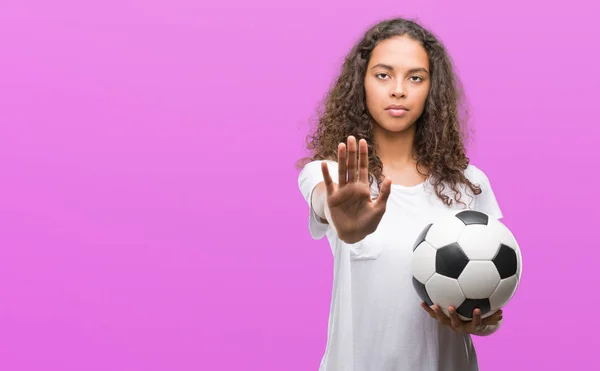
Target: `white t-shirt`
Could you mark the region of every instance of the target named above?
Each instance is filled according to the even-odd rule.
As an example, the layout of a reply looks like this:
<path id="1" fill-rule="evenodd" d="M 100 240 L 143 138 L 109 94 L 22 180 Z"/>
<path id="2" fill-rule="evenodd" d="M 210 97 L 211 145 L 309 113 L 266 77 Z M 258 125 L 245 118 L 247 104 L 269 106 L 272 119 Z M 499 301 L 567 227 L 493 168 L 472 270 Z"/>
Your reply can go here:
<path id="1" fill-rule="evenodd" d="M 421 300 L 412 285 L 412 246 L 418 235 L 425 226 L 438 218 L 466 207 L 460 203 L 450 208 L 439 199 L 428 181 L 413 187 L 393 185 L 384 216 L 375 232 L 355 244 L 347 244 L 340 240 L 330 225 L 322 223 L 310 205 L 312 192 L 315 186 L 323 180 L 320 161 L 313 161 L 305 166 L 299 176 L 299 188 L 310 208 L 309 231 L 314 239 L 328 238 L 334 258 L 333 284 L 328 329 L 328 340 L 319 371 L 465 371 L 478 370 L 477 359 L 470 335 L 453 332 L 429 316 L 420 306 Z M 481 187 L 482 193 L 476 196 L 466 187 L 461 188 L 463 202 L 471 209 L 482 211 L 500 220 L 502 215 L 486 174 L 471 164 L 465 171 L 466 177 Z M 337 184 L 337 162 L 327 161 L 332 178 Z M 372 195 L 377 196 L 377 184 L 372 185 Z"/>

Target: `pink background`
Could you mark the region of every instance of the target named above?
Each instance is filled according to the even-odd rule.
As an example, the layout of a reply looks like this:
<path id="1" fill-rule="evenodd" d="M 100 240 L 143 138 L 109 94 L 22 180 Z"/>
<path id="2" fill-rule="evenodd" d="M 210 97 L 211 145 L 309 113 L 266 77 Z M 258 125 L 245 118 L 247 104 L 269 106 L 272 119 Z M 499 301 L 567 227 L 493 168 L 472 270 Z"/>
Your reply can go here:
<path id="1" fill-rule="evenodd" d="M 392 16 L 417 17 L 444 40 L 467 87 L 476 135 L 468 150 L 472 161 L 489 175 L 509 225 L 522 245 L 524 262 L 522 286 L 505 311 L 505 327 L 492 337 L 476 340 L 482 370 L 571 370 L 599 360 L 595 338 L 600 327 L 598 288 L 598 242 L 593 240 L 599 221 L 597 193 L 600 133 L 598 118 L 600 4 L 594 0 L 561 2 L 533 1 L 340 1 L 220 1 L 212 3 L 185 0 L 157 1 L 3 1 L 0 13 L 0 369 L 8 371 L 55 370 L 180 370 L 316 370 L 325 344 L 333 262 L 326 240 L 314 242 L 307 232 L 307 207 L 299 192 L 294 161 L 301 156 L 308 122 L 350 47 L 370 24 Z"/>

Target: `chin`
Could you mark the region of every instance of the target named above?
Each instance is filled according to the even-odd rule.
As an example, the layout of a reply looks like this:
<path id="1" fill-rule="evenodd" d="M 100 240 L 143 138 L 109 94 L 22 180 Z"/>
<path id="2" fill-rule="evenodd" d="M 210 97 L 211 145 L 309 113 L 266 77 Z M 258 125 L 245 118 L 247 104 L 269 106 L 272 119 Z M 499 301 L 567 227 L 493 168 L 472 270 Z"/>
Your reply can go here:
<path id="1" fill-rule="evenodd" d="M 378 122 L 378 126 L 382 129 L 389 132 L 395 133 L 399 133 L 403 132 L 408 131 L 414 127 L 414 121 L 409 119 L 397 119 L 395 120 L 383 120 Z"/>

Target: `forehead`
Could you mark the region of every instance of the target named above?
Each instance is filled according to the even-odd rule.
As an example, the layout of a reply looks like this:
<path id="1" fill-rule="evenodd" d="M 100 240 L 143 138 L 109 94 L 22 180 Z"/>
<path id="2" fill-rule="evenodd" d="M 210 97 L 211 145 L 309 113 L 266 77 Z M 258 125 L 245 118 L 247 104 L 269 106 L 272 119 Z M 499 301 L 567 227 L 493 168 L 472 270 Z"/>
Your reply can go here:
<path id="1" fill-rule="evenodd" d="M 387 39 L 382 41 L 372 51 L 369 63 L 369 67 L 379 63 L 383 63 L 400 68 L 414 68 L 421 67 L 428 68 L 429 65 L 427 53 L 420 43 L 405 36 Z"/>

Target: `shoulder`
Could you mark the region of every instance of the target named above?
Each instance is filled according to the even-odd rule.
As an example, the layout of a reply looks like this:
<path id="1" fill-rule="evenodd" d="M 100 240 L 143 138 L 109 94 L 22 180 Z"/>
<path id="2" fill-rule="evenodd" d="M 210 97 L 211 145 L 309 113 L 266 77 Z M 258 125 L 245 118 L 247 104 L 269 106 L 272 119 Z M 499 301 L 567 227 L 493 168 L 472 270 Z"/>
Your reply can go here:
<path id="1" fill-rule="evenodd" d="M 480 187 L 481 193 L 474 197 L 475 201 L 474 209 L 485 213 L 498 219 L 502 218 L 503 216 L 489 178 L 487 174 L 480 168 L 474 165 L 469 165 L 465 171 L 465 176 L 475 185 Z"/>
<path id="2" fill-rule="evenodd" d="M 326 162 L 328 167 L 329 173 L 334 182 L 337 182 L 338 176 L 338 171 L 337 162 L 330 160 L 315 160 L 307 163 L 303 166 L 298 175 L 298 185 L 306 197 L 311 193 L 313 188 L 319 183 L 324 180 L 321 163 Z"/>
<path id="3" fill-rule="evenodd" d="M 303 166 L 302 170 L 315 168 L 316 167 L 320 168 L 321 164 L 321 163 L 325 162 L 329 166 L 333 166 L 337 167 L 337 161 L 330 159 L 324 159 L 320 160 L 312 160 L 308 162 Z"/>
<path id="4" fill-rule="evenodd" d="M 480 168 L 473 164 L 469 164 L 464 172 L 465 177 L 469 179 L 473 183 L 478 186 L 483 187 L 489 185 L 489 179 L 486 173 Z"/>
<path id="5" fill-rule="evenodd" d="M 309 162 L 304 165 L 300 171 L 299 176 L 300 178 L 304 177 L 319 176 L 322 174 L 321 163 L 325 162 L 333 178 L 335 172 L 337 174 L 338 165 L 337 161 L 326 159 L 324 160 L 314 160 Z"/>
<path id="6" fill-rule="evenodd" d="M 470 196 L 476 198 L 474 199 L 485 197 L 486 194 L 492 191 L 490 181 L 487 174 L 479 167 L 470 163 L 464 171 L 464 176 L 476 187 L 478 187 L 481 191 L 480 193 L 476 194 L 465 184 L 462 185 L 462 190 Z"/>

